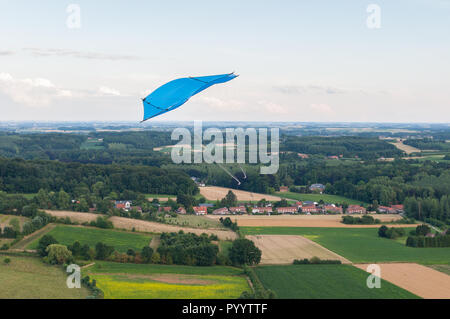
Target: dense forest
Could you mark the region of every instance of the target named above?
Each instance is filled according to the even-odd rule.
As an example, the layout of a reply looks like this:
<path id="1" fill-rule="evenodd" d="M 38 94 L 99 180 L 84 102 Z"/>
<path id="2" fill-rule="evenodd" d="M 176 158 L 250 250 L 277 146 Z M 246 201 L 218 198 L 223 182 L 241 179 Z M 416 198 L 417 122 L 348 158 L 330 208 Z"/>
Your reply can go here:
<path id="1" fill-rule="evenodd" d="M 342 155 L 347 158 L 356 156 L 362 159 L 373 159 L 381 157 L 397 157 L 402 155 L 402 152 L 392 145 L 385 141 L 374 138 L 368 138 L 353 136 L 329 137 L 323 137 L 313 136 L 309 137 L 289 136 L 284 136 L 280 143 L 280 151 L 287 151 L 310 154 L 317 154 L 329 156 L 337 156 Z"/>
<path id="2" fill-rule="evenodd" d="M 63 163 L 55 161 L 43 161 L 37 160 L 27 161 L 20 159 L 0 159 L 0 189 L 9 193 L 36 193 L 41 189 L 56 191 L 63 189 L 67 192 L 74 193 L 78 187 L 87 187 L 92 189 L 93 185 L 99 182 L 104 184 L 105 192 L 116 192 L 120 193 L 126 190 L 144 193 L 175 194 L 181 193 L 188 194 L 194 194 L 198 193 L 198 188 L 188 175 L 178 170 L 168 170 L 155 167 L 144 166 L 83 164 L 77 163 Z"/>
<path id="3" fill-rule="evenodd" d="M 446 151 L 450 151 L 450 143 L 447 143 L 446 140 L 433 139 L 429 138 L 426 138 L 422 139 L 409 139 L 403 142 L 404 144 L 412 146 L 422 150 L 433 150 Z"/>

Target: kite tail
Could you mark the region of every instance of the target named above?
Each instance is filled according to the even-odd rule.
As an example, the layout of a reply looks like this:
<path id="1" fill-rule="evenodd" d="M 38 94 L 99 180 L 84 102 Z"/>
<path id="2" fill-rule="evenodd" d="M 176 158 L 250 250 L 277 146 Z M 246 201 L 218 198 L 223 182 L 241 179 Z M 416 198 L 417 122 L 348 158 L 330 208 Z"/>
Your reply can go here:
<path id="1" fill-rule="evenodd" d="M 219 163 L 215 162 L 215 163 L 221 168 L 231 177 L 239 184 L 237 185 L 241 185 L 241 182 L 232 174 L 224 167 Z"/>
<path id="2" fill-rule="evenodd" d="M 241 170 L 244 175 L 244 179 L 248 178 L 247 177 L 246 173 L 242 167 L 240 163 L 238 163 L 238 167 L 239 166 Z"/>

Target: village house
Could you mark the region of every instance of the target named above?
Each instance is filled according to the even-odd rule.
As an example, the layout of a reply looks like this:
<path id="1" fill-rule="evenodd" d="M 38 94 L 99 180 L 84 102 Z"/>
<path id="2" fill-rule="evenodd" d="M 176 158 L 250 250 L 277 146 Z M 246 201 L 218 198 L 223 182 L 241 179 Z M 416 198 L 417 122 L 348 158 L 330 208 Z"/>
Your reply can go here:
<path id="1" fill-rule="evenodd" d="M 319 213 L 319 209 L 314 205 L 303 205 L 302 208 L 302 212 L 305 213 Z"/>
<path id="2" fill-rule="evenodd" d="M 346 213 L 349 214 L 364 214 L 366 213 L 366 209 L 363 207 L 359 205 L 349 205 L 347 209 L 346 208 Z"/>
<path id="3" fill-rule="evenodd" d="M 229 209 L 230 213 L 235 214 L 239 214 L 246 213 L 247 211 L 245 206 L 239 206 L 237 207 L 230 207 Z"/>
<path id="4" fill-rule="evenodd" d="M 253 208 L 252 209 L 252 213 L 254 214 L 271 213 L 272 213 L 272 207 L 255 207 Z"/>
<path id="5" fill-rule="evenodd" d="M 179 207 L 176 211 L 177 214 L 181 214 L 183 215 L 187 214 L 186 209 L 182 207 Z"/>
<path id="6" fill-rule="evenodd" d="M 401 205 L 391 205 L 391 208 L 395 209 L 397 213 L 403 213 L 404 211 L 404 205 L 400 204 Z"/>
<path id="7" fill-rule="evenodd" d="M 117 209 L 120 209 L 125 211 L 129 211 L 131 208 L 132 202 L 130 201 L 115 201 L 115 205 L 113 206 Z"/>
<path id="8" fill-rule="evenodd" d="M 195 214 L 198 215 L 207 215 L 207 207 L 203 206 L 194 206 L 193 209 Z"/>
<path id="9" fill-rule="evenodd" d="M 161 212 L 168 212 L 172 211 L 172 208 L 169 206 L 165 206 L 167 207 L 159 207 L 158 211 Z"/>
<path id="10" fill-rule="evenodd" d="M 288 192 L 289 191 L 289 187 L 287 186 L 280 186 L 280 192 Z"/>
<path id="11" fill-rule="evenodd" d="M 324 205 L 322 209 L 324 213 L 331 212 L 329 213 L 342 214 L 343 212 L 343 210 L 341 206 L 329 205 Z"/>
<path id="12" fill-rule="evenodd" d="M 379 205 L 378 210 L 380 213 L 393 214 L 397 213 L 397 210 L 391 207 L 384 206 L 380 206 Z"/>
<path id="13" fill-rule="evenodd" d="M 230 213 L 228 209 L 229 208 L 224 207 L 223 208 L 219 208 L 213 211 L 212 214 L 215 215 L 226 215 Z"/>
<path id="14" fill-rule="evenodd" d="M 309 155 L 308 154 L 298 153 L 297 152 L 298 157 L 303 158 L 301 159 L 305 159 L 309 158 Z"/>
<path id="15" fill-rule="evenodd" d="M 301 208 L 303 204 L 302 201 L 297 201 L 295 204 L 297 208 L 297 209 Z"/>
<path id="16" fill-rule="evenodd" d="M 298 208 L 296 207 L 278 207 L 277 210 L 278 213 L 285 214 L 293 214 L 298 212 Z"/>
<path id="17" fill-rule="evenodd" d="M 321 195 L 324 190 L 325 190 L 325 186 L 323 184 L 315 183 L 317 184 L 313 184 L 309 187 L 310 191 L 319 192 L 320 192 Z"/>

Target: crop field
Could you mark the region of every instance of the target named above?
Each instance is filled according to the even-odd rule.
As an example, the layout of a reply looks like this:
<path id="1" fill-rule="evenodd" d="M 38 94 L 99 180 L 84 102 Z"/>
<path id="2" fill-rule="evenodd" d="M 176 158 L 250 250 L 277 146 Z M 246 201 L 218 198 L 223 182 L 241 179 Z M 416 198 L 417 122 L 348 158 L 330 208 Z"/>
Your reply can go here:
<path id="1" fill-rule="evenodd" d="M 328 227 L 351 228 L 377 228 L 382 225 L 350 225 L 341 223 L 343 215 L 270 215 L 272 216 L 264 215 L 235 215 L 230 217 L 233 221 L 237 221 L 239 226 L 256 227 L 315 227 Z M 384 222 L 389 222 L 398 220 L 402 218 L 400 215 L 395 214 L 377 214 L 371 216 Z M 206 218 L 218 220 L 221 216 L 209 215 Z M 389 227 L 405 227 L 405 224 L 393 224 Z M 351 215 L 354 217 L 359 217 L 362 215 Z"/>
<path id="2" fill-rule="evenodd" d="M 209 228 L 224 229 L 221 223 L 217 220 L 212 219 L 204 216 L 188 215 L 183 215 L 177 214 L 177 217 L 168 217 L 164 218 L 165 222 L 169 224 L 185 227 L 204 228 Z"/>
<path id="3" fill-rule="evenodd" d="M 245 191 L 228 188 L 213 186 L 208 186 L 204 187 L 200 187 L 200 194 L 208 200 L 213 200 L 211 201 L 219 200 L 223 199 L 227 194 L 231 190 L 236 196 L 238 201 L 258 201 L 262 199 L 266 199 L 268 201 L 279 201 L 281 198 L 277 196 L 265 194 L 254 193 Z"/>
<path id="4" fill-rule="evenodd" d="M 66 284 L 67 274 L 60 268 L 56 266 L 51 266 L 43 263 L 41 259 L 33 257 L 20 257 L 10 256 L 11 262 L 8 266 L 3 263 L 4 255 L 0 255 L 0 299 L 39 299 L 43 298 L 50 299 L 83 299 L 91 294 L 86 288 L 76 289 L 69 289 Z"/>
<path id="5" fill-rule="evenodd" d="M 58 218 L 64 218 L 69 217 L 72 222 L 84 223 L 85 222 L 95 221 L 98 217 L 102 217 L 106 215 L 90 213 L 81 212 L 65 211 L 45 210 L 46 213 Z"/>
<path id="6" fill-rule="evenodd" d="M 278 298 L 293 299 L 330 299 L 334 298 L 345 299 L 401 299 L 418 298 L 417 296 L 384 280 L 381 283 L 381 288 L 377 289 L 369 289 L 366 284 L 367 276 L 366 272 L 350 265 L 288 265 L 284 266 L 259 266 L 254 269 L 265 288 L 273 290 L 276 294 Z"/>
<path id="7" fill-rule="evenodd" d="M 323 194 L 305 194 L 290 192 L 277 192 L 278 195 L 284 198 L 296 200 L 301 201 L 313 201 L 318 202 L 322 200 L 326 203 L 339 204 L 346 203 L 352 205 L 368 204 L 361 201 L 352 199 L 345 197 L 337 195 Z"/>
<path id="8" fill-rule="evenodd" d="M 226 240 L 238 238 L 237 237 L 236 233 L 231 231 L 218 229 L 209 229 L 189 227 L 184 227 L 160 223 L 141 220 L 119 217 L 115 216 L 108 219 L 113 223 L 115 228 L 121 229 L 132 230 L 133 228 L 137 231 L 154 233 L 171 232 L 177 232 L 181 230 L 187 233 L 193 233 L 199 235 L 205 233 L 209 235 L 213 234 L 217 235 L 219 239 Z"/>
<path id="9" fill-rule="evenodd" d="M 105 298 L 114 299 L 134 298 L 141 299 L 185 299 L 188 295 L 190 299 L 209 299 L 238 298 L 242 292 L 250 290 L 246 277 L 242 275 L 242 270 L 230 267 L 202 267 L 162 265 L 123 264 L 106 262 L 100 262 L 82 271 L 97 281 L 97 286 L 105 293 Z"/>
<path id="10" fill-rule="evenodd" d="M 425 266 L 413 263 L 389 263 L 387 264 L 378 264 L 381 269 L 381 277 L 396 285 L 405 289 L 423 298 L 430 299 L 450 299 L 450 276 L 446 274 Z M 365 271 L 368 264 L 363 264 L 355 266 Z"/>
<path id="11" fill-rule="evenodd" d="M 148 246 L 151 240 L 151 235 L 132 233 L 114 230 L 83 227 L 75 226 L 57 225 L 57 226 L 46 234 L 53 236 L 60 244 L 66 245 L 70 245 L 77 241 L 79 241 L 82 245 L 87 244 L 91 247 L 94 247 L 99 241 L 114 247 L 118 252 L 126 252 L 129 248 L 140 251 L 143 247 Z M 38 244 L 39 237 L 27 246 L 28 249 L 36 249 Z"/>
<path id="12" fill-rule="evenodd" d="M 253 236 L 247 236 L 247 238 L 253 241 L 258 248 L 262 250 L 261 264 L 291 264 L 296 259 L 309 259 L 316 256 L 322 259 L 340 260 L 343 263 L 349 263 L 349 261 L 314 242 L 302 236 L 286 235 L 255 235 Z"/>
<path id="13" fill-rule="evenodd" d="M 326 248 L 355 263 L 397 262 L 415 262 L 423 264 L 448 264 L 450 261 L 450 248 L 419 248 L 407 247 L 404 243 L 394 240 L 378 237 L 378 228 L 311 228 L 289 227 L 241 227 L 241 231 L 245 234 L 250 235 L 260 235 L 264 234 L 279 235 L 298 235 L 303 236 L 316 242 Z M 407 232 L 412 228 L 406 228 Z"/>
<path id="14" fill-rule="evenodd" d="M 430 265 L 428 266 L 436 270 L 444 273 L 448 275 L 450 275 L 450 262 L 449 264 L 435 265 Z"/>

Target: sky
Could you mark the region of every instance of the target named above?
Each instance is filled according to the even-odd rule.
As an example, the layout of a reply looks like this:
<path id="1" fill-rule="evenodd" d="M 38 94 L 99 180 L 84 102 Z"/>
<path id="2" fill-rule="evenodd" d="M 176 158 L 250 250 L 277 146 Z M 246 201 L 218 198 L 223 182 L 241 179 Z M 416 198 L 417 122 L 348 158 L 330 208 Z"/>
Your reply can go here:
<path id="1" fill-rule="evenodd" d="M 411 122 L 450 122 L 450 0 L 348 0 L 220 1 L 210 0 L 170 1 L 42 0 L 38 1 L 0 0 L 0 121 L 141 121 L 143 114 L 141 99 L 161 85 L 175 78 L 236 72 L 240 77 L 222 85 L 217 85 L 195 96 L 181 108 L 158 117 L 158 121 L 199 120 L 214 121 Z"/>

